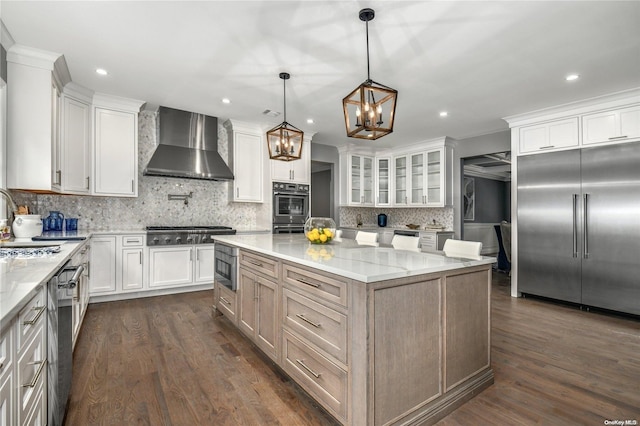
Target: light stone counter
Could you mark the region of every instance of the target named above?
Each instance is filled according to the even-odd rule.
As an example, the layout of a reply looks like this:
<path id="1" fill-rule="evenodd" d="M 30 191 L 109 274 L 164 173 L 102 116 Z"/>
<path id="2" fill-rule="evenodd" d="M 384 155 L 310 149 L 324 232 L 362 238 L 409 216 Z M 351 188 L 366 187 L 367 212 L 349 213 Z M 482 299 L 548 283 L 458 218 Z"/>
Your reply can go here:
<path id="1" fill-rule="evenodd" d="M 484 257 L 480 260 L 472 260 L 447 257 L 440 253 L 413 252 L 402 250 L 396 250 L 391 247 L 358 245 L 354 240 L 335 241 L 326 245 L 311 245 L 303 235 L 288 235 L 258 234 L 253 235 L 216 236 L 214 241 L 218 241 L 310 267 L 317 268 L 330 273 L 368 283 L 432 273 L 494 263 L 496 259 L 492 257 Z"/>
<path id="2" fill-rule="evenodd" d="M 0 258 L 0 329 L 4 328 L 27 302 L 35 295 L 38 288 L 49 280 L 58 270 L 69 259 L 85 244 L 87 240 L 82 241 L 52 242 L 52 246 L 60 246 L 60 252 L 42 257 L 32 258 Z"/>

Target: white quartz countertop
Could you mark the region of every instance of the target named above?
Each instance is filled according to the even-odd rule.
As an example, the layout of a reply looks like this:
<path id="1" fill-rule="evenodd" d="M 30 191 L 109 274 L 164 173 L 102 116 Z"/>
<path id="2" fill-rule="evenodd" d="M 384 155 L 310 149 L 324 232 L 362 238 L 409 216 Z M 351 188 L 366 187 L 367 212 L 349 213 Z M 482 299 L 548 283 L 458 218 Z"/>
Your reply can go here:
<path id="1" fill-rule="evenodd" d="M 389 246 L 375 246 L 358 245 L 355 240 L 344 239 L 340 241 L 335 240 L 326 245 L 314 245 L 309 243 L 302 234 L 258 234 L 252 235 L 216 236 L 214 241 L 231 244 L 235 246 L 321 270 L 341 276 L 364 282 L 374 282 L 457 269 L 467 267 L 494 263 L 496 259 L 492 257 L 483 257 L 479 260 L 446 257 L 441 252 L 433 253 L 416 252 L 394 249 Z"/>
<path id="2" fill-rule="evenodd" d="M 82 241 L 62 241 L 52 242 L 50 246 L 60 246 L 60 252 L 46 255 L 42 257 L 22 258 L 0 257 L 0 328 L 3 329 L 26 303 L 35 295 L 39 286 L 46 283 L 77 251 L 87 240 Z"/>

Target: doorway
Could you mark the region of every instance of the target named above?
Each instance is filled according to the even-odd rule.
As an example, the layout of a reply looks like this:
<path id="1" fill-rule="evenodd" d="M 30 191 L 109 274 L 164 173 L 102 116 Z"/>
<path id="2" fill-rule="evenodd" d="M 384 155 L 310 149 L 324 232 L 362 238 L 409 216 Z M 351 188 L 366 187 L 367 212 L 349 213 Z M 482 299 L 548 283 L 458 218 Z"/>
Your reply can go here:
<path id="1" fill-rule="evenodd" d="M 317 161 L 311 161 L 311 216 L 316 217 L 330 217 L 338 222 L 336 216 L 334 198 L 335 191 L 334 186 L 334 164 L 332 163 Z"/>

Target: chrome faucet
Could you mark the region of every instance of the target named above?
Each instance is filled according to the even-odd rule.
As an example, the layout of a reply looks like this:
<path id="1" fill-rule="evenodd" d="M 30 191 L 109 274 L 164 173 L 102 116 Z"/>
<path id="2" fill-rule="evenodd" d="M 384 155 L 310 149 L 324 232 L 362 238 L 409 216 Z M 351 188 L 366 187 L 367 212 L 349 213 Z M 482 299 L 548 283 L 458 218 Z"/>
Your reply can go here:
<path id="1" fill-rule="evenodd" d="M 6 189 L 0 188 L 0 195 L 4 196 L 8 202 L 8 210 L 10 209 L 9 213 L 7 216 L 7 221 L 10 226 L 13 220 L 11 218 L 15 217 L 15 213 L 18 209 L 18 207 L 12 197 L 10 193 Z"/>

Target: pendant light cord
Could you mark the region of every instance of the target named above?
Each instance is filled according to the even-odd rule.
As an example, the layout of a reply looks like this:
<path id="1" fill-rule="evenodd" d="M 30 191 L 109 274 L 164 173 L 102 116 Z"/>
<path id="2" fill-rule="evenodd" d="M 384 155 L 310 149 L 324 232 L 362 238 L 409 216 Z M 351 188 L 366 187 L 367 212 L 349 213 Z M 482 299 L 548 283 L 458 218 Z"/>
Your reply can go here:
<path id="1" fill-rule="evenodd" d="M 370 73 L 369 54 L 369 39 L 368 28 L 368 24 L 369 20 L 365 21 L 366 27 L 366 40 L 367 60 L 367 80 L 370 80 Z"/>
<path id="2" fill-rule="evenodd" d="M 287 118 L 286 111 L 286 79 L 283 79 L 283 95 L 284 103 L 283 101 L 284 107 L 284 122 L 286 123 L 287 121 L 286 116 Z"/>

